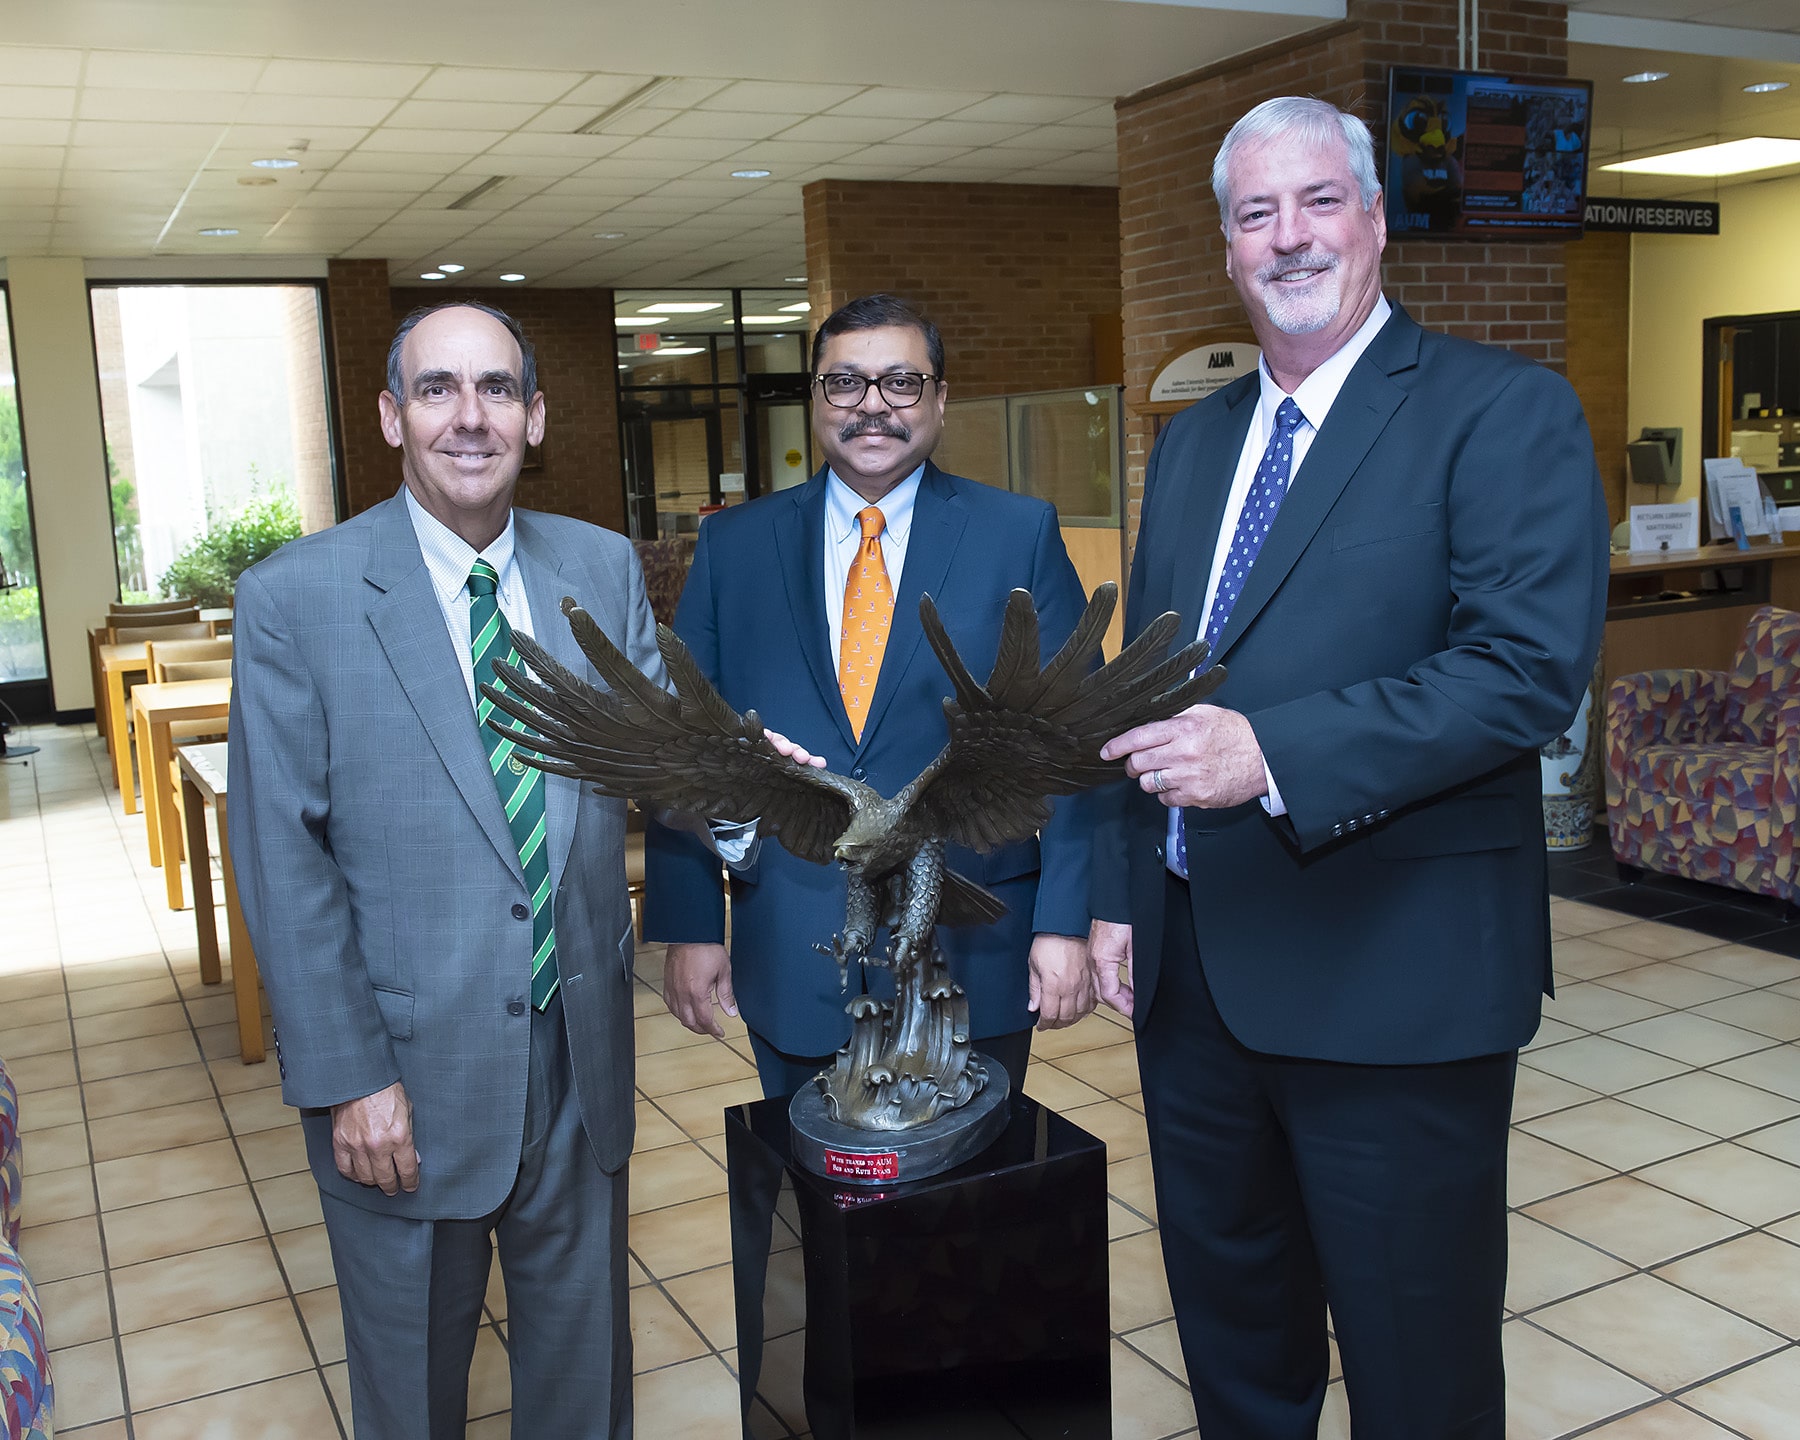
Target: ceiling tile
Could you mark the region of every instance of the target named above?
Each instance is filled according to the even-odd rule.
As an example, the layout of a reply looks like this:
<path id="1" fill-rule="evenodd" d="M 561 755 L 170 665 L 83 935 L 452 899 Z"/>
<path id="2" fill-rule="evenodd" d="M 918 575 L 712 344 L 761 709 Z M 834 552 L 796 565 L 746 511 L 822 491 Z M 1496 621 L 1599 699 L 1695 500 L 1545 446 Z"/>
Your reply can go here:
<path id="1" fill-rule="evenodd" d="M 1784 31 L 1800 31 L 1800 16 L 1792 0 L 1738 0 L 1734 3 L 1707 8 L 1705 14 L 1706 23 L 1724 26 Z"/>
<path id="2" fill-rule="evenodd" d="M 652 192 L 652 197 L 661 200 L 711 200 L 716 203 L 735 198 L 741 195 L 769 188 L 766 182 L 746 182 L 723 177 L 713 178 L 680 178 L 665 183 Z"/>
<path id="3" fill-rule="evenodd" d="M 0 85 L 53 86 L 72 86 L 80 83 L 82 52 L 77 49 L 58 49 L 0 46 Z"/>
<path id="4" fill-rule="evenodd" d="M 241 93 L 204 91 L 103 89 L 90 86 L 82 91 L 77 113 L 82 120 L 141 122 L 183 122 L 225 124 L 236 118 L 245 98 Z"/>
<path id="5" fill-rule="evenodd" d="M 502 138 L 487 153 L 498 156 L 561 156 L 580 157 L 590 161 L 613 153 L 626 143 L 626 137 L 609 135 L 548 134 L 539 132 L 519 132 Z"/>
<path id="6" fill-rule="evenodd" d="M 772 140 L 752 143 L 732 156 L 732 168 L 741 168 L 740 163 L 771 169 L 780 177 L 800 168 L 829 162 L 866 148 L 855 140 L 837 141 Z"/>
<path id="7" fill-rule="evenodd" d="M 556 104 L 547 107 L 519 128 L 521 133 L 572 134 L 593 119 L 603 107 Z"/>
<path id="8" fill-rule="evenodd" d="M 830 108 L 832 113 L 877 117 L 911 118 L 923 121 L 937 119 L 988 98 L 986 93 L 911 89 L 880 86 Z"/>
<path id="9" fill-rule="evenodd" d="M 430 129 L 470 129 L 477 128 L 511 130 L 529 120 L 542 107 L 531 102 L 497 102 L 446 100 L 409 100 L 400 103 L 386 123 L 391 127 Z"/>
<path id="10" fill-rule="evenodd" d="M 0 119 L 68 119 L 74 116 L 77 91 L 72 88 L 10 84 L 0 86 Z M 10 144 L 13 131 L 8 124 L 3 138 Z"/>
<path id="11" fill-rule="evenodd" d="M 379 125 L 394 107 L 394 103 L 386 99 L 348 96 L 318 96 L 257 93 L 247 97 L 238 118 L 241 123 L 303 127 L 313 124 L 341 127 L 368 127 Z"/>
<path id="12" fill-rule="evenodd" d="M 8 119 L 3 122 L 4 144 L 0 146 L 0 157 L 4 156 L 6 149 L 13 145 L 62 145 L 68 143 L 72 123 L 65 119 Z"/>
<path id="13" fill-rule="evenodd" d="M 321 193 L 332 191 L 356 191 L 365 193 L 392 194 L 396 197 L 414 198 L 439 181 L 441 177 L 417 173 L 395 172 L 360 172 L 340 168 L 320 178 L 314 188 Z"/>
<path id="14" fill-rule="evenodd" d="M 670 136 L 736 140 L 740 143 L 763 139 L 798 122 L 801 116 L 770 113 L 715 111 L 701 109 L 680 113 L 655 131 L 657 137 Z"/>
<path id="15" fill-rule="evenodd" d="M 8 145 L 0 153 L 0 158 L 9 170 L 40 171 L 45 169 L 60 170 L 63 166 L 68 151 L 62 145 Z"/>
<path id="16" fill-rule="evenodd" d="M 916 122 L 910 118 L 866 117 L 836 113 L 805 118 L 779 135 L 782 140 L 859 143 L 864 144 L 892 139 L 915 126 Z"/>
<path id="17" fill-rule="evenodd" d="M 1091 110 L 1091 102 L 1084 98 L 1032 95 L 1002 94 L 990 97 L 955 113 L 954 118 L 958 120 L 1040 125 L 1067 120 L 1078 114 Z"/>
<path id="18" fill-rule="evenodd" d="M 405 65 L 276 58 L 269 62 L 256 85 L 258 92 L 304 96 L 385 98 L 397 100 L 406 96 L 431 72 L 427 65 Z"/>
<path id="19" fill-rule="evenodd" d="M 862 86 L 754 80 L 738 80 L 699 104 L 705 109 L 755 111 L 808 114 L 825 110 L 849 100 L 863 90 Z"/>
<path id="20" fill-rule="evenodd" d="M 78 147 L 183 149 L 196 151 L 201 156 L 208 152 L 223 134 L 223 126 L 203 124 L 149 123 L 136 124 L 108 121 L 76 121 L 70 142 Z"/>
<path id="21" fill-rule="evenodd" d="M 459 173 L 478 173 L 484 177 L 489 174 L 502 173 L 520 177 L 529 176 L 560 178 L 570 176 L 590 163 L 587 156 L 554 156 L 523 154 L 497 155 L 491 151 L 471 160 L 460 168 Z"/>
<path id="22" fill-rule="evenodd" d="M 634 139 L 620 149 L 615 155 L 599 163 L 610 168 L 616 163 L 645 162 L 658 164 L 667 174 L 669 162 L 685 162 L 690 165 L 721 160 L 741 147 L 730 141 L 645 136 Z"/>
<path id="23" fill-rule="evenodd" d="M 232 124 L 223 145 L 236 150 L 253 150 L 262 155 L 278 155 L 288 151 L 289 146 L 305 142 L 304 148 L 292 152 L 306 164 L 311 164 L 318 155 L 336 155 L 356 146 L 372 133 L 365 127 L 339 126 L 307 126 L 303 132 L 289 126 L 250 124 Z"/>
<path id="24" fill-rule="evenodd" d="M 637 178 L 613 177 L 586 172 L 579 175 L 555 182 L 549 187 L 547 192 L 589 196 L 598 199 L 622 199 L 642 194 L 654 185 L 656 181 Z"/>
<path id="25" fill-rule="evenodd" d="M 913 168 L 936 163 L 966 153 L 969 147 L 953 145 L 920 145 L 889 142 L 858 151 L 845 158 L 846 162 L 864 165 L 875 164 Z"/>
<path id="26" fill-rule="evenodd" d="M 1026 130 L 1012 136 L 992 142 L 1001 147 L 1018 146 L 1037 149 L 1054 147 L 1072 152 L 1077 152 L 1102 148 L 1116 150 L 1116 131 L 1111 127 L 1074 126 L 1070 125 L 1047 125 Z"/>
<path id="27" fill-rule="evenodd" d="M 356 172 L 388 174 L 399 173 L 427 174 L 442 177 L 455 172 L 465 160 L 462 155 L 446 151 L 382 151 L 358 150 L 345 156 L 329 173 L 340 174 Z"/>
<path id="28" fill-rule="evenodd" d="M 243 92 L 251 89 L 268 62 L 262 59 L 213 55 L 96 50 L 89 53 L 83 82 L 90 87 Z"/>
<path id="29" fill-rule="evenodd" d="M 1026 126 L 958 120 L 939 120 L 925 123 L 899 137 L 901 143 L 915 145 L 935 144 L 969 146 L 992 145 L 1030 131 Z"/>
<path id="30" fill-rule="evenodd" d="M 649 84 L 656 77 L 648 75 L 601 73 L 590 76 L 561 96 L 560 104 L 570 107 L 580 107 L 588 118 Z"/>
<path id="31" fill-rule="evenodd" d="M 505 132 L 490 129 L 444 130 L 428 131 L 384 128 L 371 131 L 357 149 L 364 152 L 417 152 L 423 149 L 440 150 L 453 160 L 482 153 L 506 137 Z"/>
<path id="32" fill-rule="evenodd" d="M 609 118 L 598 128 L 598 133 L 622 135 L 645 135 L 670 122 L 683 112 L 677 109 L 646 105 L 633 107 Z M 585 124 L 597 117 L 589 116 Z"/>
<path id="33" fill-rule="evenodd" d="M 439 66 L 417 87 L 413 97 L 422 100 L 446 100 L 500 102 L 529 102 L 540 105 L 559 99 L 585 79 L 583 71 L 551 71 Z"/>

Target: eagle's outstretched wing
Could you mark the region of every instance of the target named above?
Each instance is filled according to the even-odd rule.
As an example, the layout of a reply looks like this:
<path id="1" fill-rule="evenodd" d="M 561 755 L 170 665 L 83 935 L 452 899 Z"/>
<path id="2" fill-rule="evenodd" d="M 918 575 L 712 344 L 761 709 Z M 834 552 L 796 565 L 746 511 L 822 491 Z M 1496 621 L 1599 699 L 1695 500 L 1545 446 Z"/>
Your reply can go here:
<path id="1" fill-rule="evenodd" d="M 515 646 L 537 679 L 503 663 L 496 666 L 509 688 L 480 687 L 498 710 L 536 731 L 527 735 L 496 714 L 487 723 L 516 741 L 523 759 L 548 772 L 590 782 L 607 795 L 636 800 L 647 809 L 672 809 L 731 822 L 760 820 L 759 835 L 778 836 L 791 853 L 824 865 L 834 860 L 834 845 L 860 800 L 878 798 L 860 782 L 788 760 L 769 745 L 755 710 L 741 716 L 718 694 L 672 629 L 658 625 L 658 646 L 678 693 L 667 692 L 644 676 L 570 597 L 561 606 L 580 646 L 610 689 L 601 692 L 562 665 L 528 635 L 514 634 Z"/>
<path id="2" fill-rule="evenodd" d="M 1208 647 L 1199 641 L 1163 658 L 1181 620 L 1173 611 L 1155 618 L 1130 646 L 1102 667 L 1092 668 L 1116 601 L 1117 587 L 1110 581 L 1097 588 L 1067 644 L 1041 669 L 1038 618 L 1029 592 L 1016 588 L 1009 597 L 995 663 L 986 687 L 975 681 L 957 653 L 929 596 L 921 597 L 921 622 L 956 691 L 945 703 L 951 741 L 932 764 L 900 794 L 910 824 L 983 852 L 1034 834 L 1051 814 L 1048 798 L 1120 779 L 1122 763 L 1099 758 L 1104 742 L 1136 726 L 1172 716 L 1214 690 L 1226 676 L 1222 666 L 1192 674 L 1204 661 Z"/>

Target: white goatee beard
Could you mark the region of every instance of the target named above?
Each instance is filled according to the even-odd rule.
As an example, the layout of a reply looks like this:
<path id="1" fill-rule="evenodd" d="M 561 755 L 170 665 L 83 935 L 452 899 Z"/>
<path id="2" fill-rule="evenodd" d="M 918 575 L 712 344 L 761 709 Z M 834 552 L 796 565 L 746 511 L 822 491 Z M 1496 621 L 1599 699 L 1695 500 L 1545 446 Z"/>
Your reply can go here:
<path id="1" fill-rule="evenodd" d="M 1342 290 L 1336 257 L 1320 257 L 1314 263 L 1323 265 L 1329 272 L 1329 282 L 1304 294 L 1288 293 L 1274 276 L 1300 268 L 1310 268 L 1290 261 L 1284 262 L 1278 267 L 1269 267 L 1257 277 L 1263 282 L 1262 298 L 1270 321 L 1285 334 L 1302 335 L 1315 333 L 1329 326 L 1338 316 L 1342 302 Z"/>

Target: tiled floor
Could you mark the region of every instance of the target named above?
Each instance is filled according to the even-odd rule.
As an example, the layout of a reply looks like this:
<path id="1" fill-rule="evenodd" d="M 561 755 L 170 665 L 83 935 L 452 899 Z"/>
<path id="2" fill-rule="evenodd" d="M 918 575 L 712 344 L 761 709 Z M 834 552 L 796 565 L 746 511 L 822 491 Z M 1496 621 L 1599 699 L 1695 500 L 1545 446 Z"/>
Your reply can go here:
<path id="1" fill-rule="evenodd" d="M 0 1050 L 20 1085 L 27 1151 L 25 1259 L 40 1284 L 55 1361 L 59 1433 L 92 1440 L 334 1436 L 349 1431 L 333 1271 L 294 1123 L 277 1098 L 274 1067 L 237 1061 L 230 993 L 199 984 L 191 914 L 167 912 L 137 817 L 126 817 L 105 783 L 92 731 L 38 729 L 39 758 L 0 770 L 0 839 L 6 943 L 0 954 Z M 1513 1440 L 1592 1434 L 1610 1440 L 1800 1437 L 1800 959 L 1578 901 L 1553 904 L 1561 991 L 1520 1071 L 1512 1169 L 1513 1257 L 1506 1330 Z M 756 1095 L 742 1031 L 724 1045 L 690 1036 L 666 1014 L 656 993 L 660 954 L 646 950 L 638 995 L 639 1121 L 631 1220 L 638 1432 L 646 1440 L 713 1440 L 734 1433 L 736 1406 L 720 1107 Z M 1103 1015 L 1039 1039 L 1029 1089 L 1107 1141 L 1111 1154 L 1114 1395 L 1120 1440 L 1194 1434 L 1154 1228 L 1155 1211 L 1129 1030 Z M 497 1274 L 472 1376 L 471 1437 L 506 1435 L 505 1305 Z M 1321 1436 L 1347 1436 L 1341 1384 L 1334 1384 Z"/>

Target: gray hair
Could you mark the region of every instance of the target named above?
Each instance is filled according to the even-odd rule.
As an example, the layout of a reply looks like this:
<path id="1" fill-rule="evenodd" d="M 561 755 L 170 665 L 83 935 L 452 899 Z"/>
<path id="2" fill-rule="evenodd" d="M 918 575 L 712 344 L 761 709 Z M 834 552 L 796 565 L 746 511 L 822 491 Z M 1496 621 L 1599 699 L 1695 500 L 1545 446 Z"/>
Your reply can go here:
<path id="1" fill-rule="evenodd" d="M 1281 139 L 1317 149 L 1327 149 L 1334 140 L 1341 141 L 1347 151 L 1351 172 L 1358 184 L 1364 210 L 1370 209 L 1380 192 L 1371 131 L 1362 119 L 1320 99 L 1286 95 L 1264 101 L 1243 115 L 1226 135 L 1214 161 L 1211 183 L 1224 228 L 1230 229 L 1231 201 L 1229 181 L 1230 165 L 1239 148 Z"/>
<path id="2" fill-rule="evenodd" d="M 415 308 L 401 321 L 391 342 L 387 357 L 387 390 L 403 406 L 407 400 L 402 363 L 402 350 L 407 337 L 427 316 L 452 308 L 471 308 L 492 317 L 504 327 L 520 347 L 522 372 L 520 379 L 523 400 L 528 403 L 538 390 L 538 378 L 534 348 L 515 319 L 501 309 L 473 300 L 453 300 L 434 305 Z"/>

